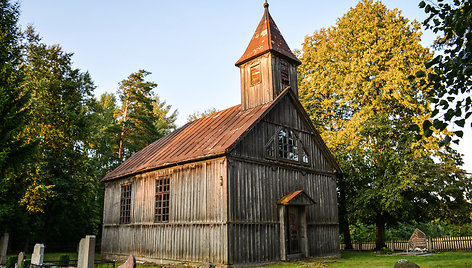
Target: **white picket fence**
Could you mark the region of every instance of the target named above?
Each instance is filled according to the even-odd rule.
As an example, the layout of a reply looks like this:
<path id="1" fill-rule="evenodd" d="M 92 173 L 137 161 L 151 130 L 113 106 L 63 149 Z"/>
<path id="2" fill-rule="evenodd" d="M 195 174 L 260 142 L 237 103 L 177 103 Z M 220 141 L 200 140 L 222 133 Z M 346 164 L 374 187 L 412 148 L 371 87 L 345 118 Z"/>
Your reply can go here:
<path id="1" fill-rule="evenodd" d="M 472 251 L 472 236 L 465 236 L 461 237 L 449 237 L 433 238 L 429 238 L 427 242 L 428 249 L 432 249 L 440 251 Z M 396 241 L 387 241 L 386 243 L 387 247 L 397 251 L 406 251 L 408 248 L 408 240 L 400 240 Z M 375 241 L 371 241 L 369 242 L 352 242 L 353 250 L 362 251 L 372 251 L 375 247 Z M 346 244 L 341 244 L 341 250 L 344 250 Z"/>

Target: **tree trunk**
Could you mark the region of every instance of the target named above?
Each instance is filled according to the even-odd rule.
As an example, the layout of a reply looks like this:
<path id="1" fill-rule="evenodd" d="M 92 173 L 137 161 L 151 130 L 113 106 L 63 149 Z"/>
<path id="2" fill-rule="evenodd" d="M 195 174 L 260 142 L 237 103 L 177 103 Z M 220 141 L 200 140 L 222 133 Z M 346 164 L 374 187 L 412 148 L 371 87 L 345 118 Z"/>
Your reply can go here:
<path id="1" fill-rule="evenodd" d="M 345 184 L 342 175 L 338 175 L 339 198 L 338 203 L 339 201 L 339 221 L 340 227 L 344 236 L 345 251 L 346 250 L 351 250 L 353 249 L 351 241 L 349 226 L 349 224 L 347 216 L 346 201 Z"/>
<path id="2" fill-rule="evenodd" d="M 380 250 L 384 247 L 386 247 L 385 226 L 385 220 L 384 216 L 380 213 L 379 212 L 376 218 L 376 246 L 375 250 Z"/>
<path id="3" fill-rule="evenodd" d="M 120 136 L 120 141 L 118 154 L 118 158 L 122 161 L 124 148 L 124 141 L 126 133 L 126 123 L 128 119 L 128 110 L 129 104 L 130 92 L 127 92 L 127 97 L 124 104 L 123 114 L 123 118 L 122 129 Z"/>

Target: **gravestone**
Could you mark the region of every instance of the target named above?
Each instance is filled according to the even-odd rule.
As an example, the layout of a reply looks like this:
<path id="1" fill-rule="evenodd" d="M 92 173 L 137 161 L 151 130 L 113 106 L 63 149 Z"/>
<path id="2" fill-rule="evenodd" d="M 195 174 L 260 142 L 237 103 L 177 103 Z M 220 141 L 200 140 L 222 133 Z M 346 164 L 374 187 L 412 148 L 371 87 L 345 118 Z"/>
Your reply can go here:
<path id="1" fill-rule="evenodd" d="M 32 264 L 40 266 L 43 264 L 44 256 L 44 250 L 45 246 L 42 244 L 35 244 L 33 252 L 31 259 L 31 264 Z"/>
<path id="2" fill-rule="evenodd" d="M 9 235 L 8 233 L 4 233 L 1 239 L 0 244 L 0 265 L 4 265 L 6 264 L 8 260 L 7 253 L 9 237 Z"/>
<path id="3" fill-rule="evenodd" d="M 415 248 L 423 249 L 427 248 L 427 238 L 424 232 L 423 232 L 417 228 L 416 228 L 409 240 L 408 243 L 409 248 L 413 250 L 417 249 Z"/>
<path id="4" fill-rule="evenodd" d="M 95 235 L 88 235 L 80 240 L 78 256 L 78 268 L 93 268 L 94 266 L 95 243 Z"/>
<path id="5" fill-rule="evenodd" d="M 20 252 L 18 255 L 17 263 L 15 264 L 15 268 L 21 268 L 22 263 L 25 257 L 25 253 L 24 252 Z"/>
<path id="6" fill-rule="evenodd" d="M 409 261 L 405 259 L 401 259 L 395 263 L 394 268 L 420 268 L 417 264 Z"/>
<path id="7" fill-rule="evenodd" d="M 131 254 L 126 261 L 126 262 L 119 266 L 117 267 L 120 268 L 135 268 L 136 266 L 136 260 L 134 255 L 132 254 Z"/>

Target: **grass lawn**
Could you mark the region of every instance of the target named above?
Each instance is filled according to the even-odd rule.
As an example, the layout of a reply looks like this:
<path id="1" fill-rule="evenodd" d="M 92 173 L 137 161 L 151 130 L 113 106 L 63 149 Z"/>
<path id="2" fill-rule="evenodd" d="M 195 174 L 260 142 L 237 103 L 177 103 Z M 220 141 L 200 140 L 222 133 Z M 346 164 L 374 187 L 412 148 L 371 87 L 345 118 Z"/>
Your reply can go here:
<path id="1" fill-rule="evenodd" d="M 400 255 L 394 256 L 378 255 L 373 252 L 343 252 L 341 258 L 317 259 L 312 259 L 303 261 L 279 263 L 274 265 L 263 266 L 266 268 L 287 267 L 348 267 L 352 268 L 363 267 L 387 267 L 392 268 L 397 261 L 401 259 L 406 259 L 417 264 L 422 268 L 437 267 L 472 267 L 472 252 L 450 252 L 438 253 L 428 256 L 410 256 Z"/>
<path id="2" fill-rule="evenodd" d="M 428 256 L 409 256 L 401 255 L 393 256 L 379 255 L 373 252 L 343 252 L 341 258 L 329 258 L 325 259 L 319 258 L 300 261 L 285 262 L 264 266 L 262 268 L 307 267 L 347 267 L 351 268 L 364 267 L 384 267 L 393 268 L 395 262 L 401 259 L 406 259 L 417 264 L 422 268 L 453 267 L 463 268 L 467 267 L 468 268 L 472 267 L 472 252 L 450 252 L 438 253 Z M 45 253 L 45 260 L 59 260 L 60 255 L 64 254 L 68 254 L 71 260 L 77 260 L 77 253 Z M 137 264 L 138 268 L 142 267 L 146 268 L 161 267 L 153 265 L 142 265 Z M 96 259 L 100 259 L 100 253 L 95 254 Z M 27 259 L 31 259 L 29 254 Z M 117 263 L 118 267 L 121 263 Z"/>

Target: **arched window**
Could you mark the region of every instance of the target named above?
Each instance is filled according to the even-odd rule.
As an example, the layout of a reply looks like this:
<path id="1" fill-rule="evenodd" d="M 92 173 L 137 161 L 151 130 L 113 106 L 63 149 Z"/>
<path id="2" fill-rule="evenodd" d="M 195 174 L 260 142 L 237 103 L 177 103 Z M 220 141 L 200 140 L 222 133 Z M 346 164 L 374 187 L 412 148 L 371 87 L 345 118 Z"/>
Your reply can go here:
<path id="1" fill-rule="evenodd" d="M 307 164 L 309 164 L 309 157 L 300 141 L 296 136 L 293 130 L 286 128 L 281 128 L 269 141 L 266 146 L 266 153 L 268 158 L 274 158 Z"/>

